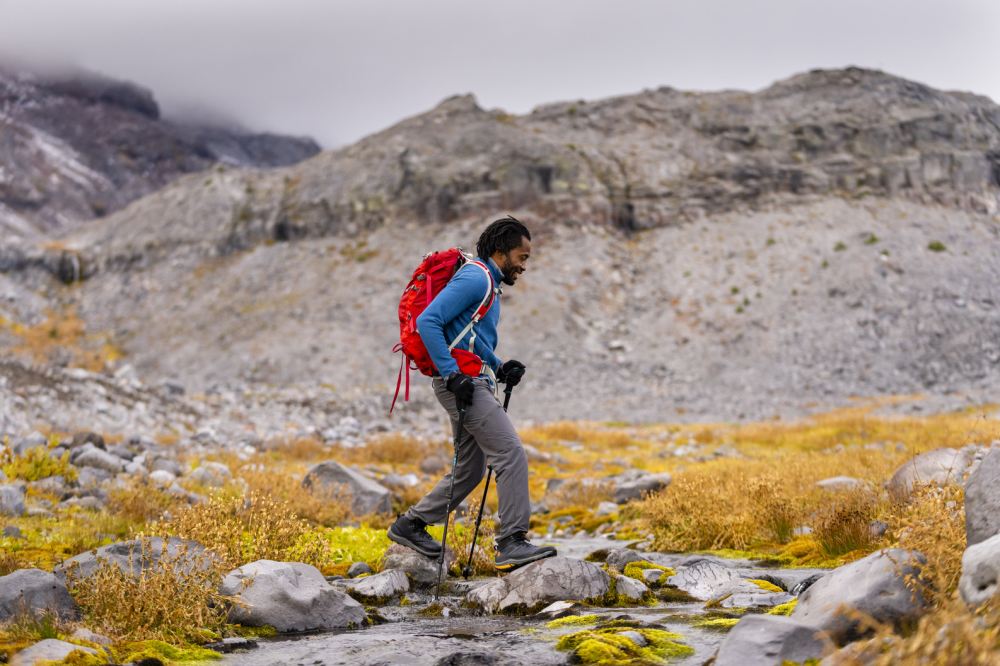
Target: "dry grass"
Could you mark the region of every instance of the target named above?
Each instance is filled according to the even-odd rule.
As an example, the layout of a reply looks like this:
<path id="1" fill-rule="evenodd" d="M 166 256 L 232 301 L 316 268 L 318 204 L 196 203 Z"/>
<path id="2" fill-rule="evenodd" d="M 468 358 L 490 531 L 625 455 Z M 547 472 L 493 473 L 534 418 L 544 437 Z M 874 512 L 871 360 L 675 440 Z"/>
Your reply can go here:
<path id="1" fill-rule="evenodd" d="M 12 350 L 16 354 L 24 356 L 37 363 L 55 363 L 66 362 L 70 365 L 99 373 L 124 356 L 122 351 L 112 343 L 107 335 L 87 333 L 85 325 L 73 307 L 63 312 L 47 311 L 43 320 L 35 324 L 23 324 L 0 318 L 0 329 L 5 329 L 21 340 Z"/>
<path id="2" fill-rule="evenodd" d="M 975 613 L 969 611 L 959 599 L 952 599 L 944 606 L 921 618 L 915 631 L 907 636 L 897 636 L 884 628 L 877 640 L 884 642 L 882 652 L 874 662 L 879 666 L 941 666 L 993 664 L 1000 662 L 1000 611 L 994 606 L 988 606 Z"/>
<path id="3" fill-rule="evenodd" d="M 610 501 L 613 495 L 613 483 L 598 481 L 588 482 L 574 479 L 564 483 L 551 493 L 545 495 L 545 502 L 549 509 L 555 512 L 576 507 L 591 507 L 596 508 L 602 501 Z"/>
<path id="4" fill-rule="evenodd" d="M 170 519 L 154 525 L 151 529 L 156 534 L 178 536 L 197 541 L 220 556 L 227 566 L 234 568 L 259 559 L 285 560 L 288 553 L 310 528 L 307 522 L 298 517 L 294 508 L 288 503 L 257 492 L 251 492 L 246 495 L 219 494 L 200 504 L 182 509 Z M 299 553 L 299 557 L 307 557 L 307 553 Z"/>
<path id="5" fill-rule="evenodd" d="M 138 575 L 127 573 L 111 562 L 103 561 L 93 575 L 82 579 L 68 571 L 67 581 L 72 595 L 83 611 L 88 626 L 113 638 L 135 640 L 154 639 L 179 642 L 203 642 L 224 626 L 229 600 L 217 592 L 225 567 L 206 556 L 193 567 L 183 551 L 173 558 L 162 552 L 156 566 L 145 567 Z M 140 539 L 141 558 L 149 562 L 154 555 L 149 540 Z"/>
<path id="6" fill-rule="evenodd" d="M 424 458 L 433 454 L 439 454 L 450 460 L 451 443 L 445 442 L 428 442 L 400 433 L 391 433 L 382 435 L 369 441 L 365 446 L 339 448 L 334 456 L 340 463 L 357 465 L 378 464 L 392 465 L 397 468 L 414 469 Z"/>
<path id="7" fill-rule="evenodd" d="M 238 471 L 237 476 L 245 481 L 250 491 L 258 497 L 267 497 L 281 506 L 287 506 L 296 517 L 324 526 L 338 526 L 350 518 L 350 506 L 344 499 L 332 490 L 325 491 L 321 488 L 306 489 L 302 486 L 300 478 L 289 473 L 270 469 L 258 469 L 248 467 Z"/>
<path id="8" fill-rule="evenodd" d="M 835 500 L 821 507 L 812 521 L 814 528 L 814 537 L 820 544 L 828 557 L 834 558 L 853 553 L 867 554 L 873 550 L 878 540 L 874 535 L 871 526 L 872 521 L 880 516 L 887 501 L 865 488 L 839 492 L 834 496 Z"/>
<path id="9" fill-rule="evenodd" d="M 141 481 L 133 481 L 125 486 L 112 489 L 109 493 L 107 506 L 111 511 L 129 524 L 141 529 L 148 522 L 159 520 L 167 512 L 186 504 L 183 500 L 167 494 L 151 484 Z"/>

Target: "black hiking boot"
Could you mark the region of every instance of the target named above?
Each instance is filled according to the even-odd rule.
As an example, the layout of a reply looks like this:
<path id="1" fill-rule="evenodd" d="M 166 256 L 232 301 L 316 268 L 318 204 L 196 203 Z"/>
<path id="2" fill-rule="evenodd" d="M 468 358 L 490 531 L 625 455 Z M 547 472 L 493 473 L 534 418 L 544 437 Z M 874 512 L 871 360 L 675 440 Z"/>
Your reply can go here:
<path id="1" fill-rule="evenodd" d="M 400 515 L 387 531 L 388 538 L 393 541 L 409 548 L 429 558 L 435 559 L 441 555 L 441 544 L 434 540 L 426 530 L 426 523 L 418 519 L 411 519 L 404 515 Z"/>
<path id="2" fill-rule="evenodd" d="M 524 532 L 518 532 L 497 542 L 497 555 L 495 561 L 495 569 L 502 571 L 509 571 L 534 561 L 555 556 L 557 552 L 555 548 L 550 546 L 540 547 L 535 546 L 527 541 Z"/>

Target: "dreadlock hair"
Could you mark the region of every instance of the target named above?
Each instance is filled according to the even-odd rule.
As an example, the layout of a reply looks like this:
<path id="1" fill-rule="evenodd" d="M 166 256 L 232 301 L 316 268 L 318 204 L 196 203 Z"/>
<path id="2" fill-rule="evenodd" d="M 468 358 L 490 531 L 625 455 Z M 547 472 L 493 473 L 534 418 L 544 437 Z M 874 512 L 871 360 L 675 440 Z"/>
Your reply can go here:
<path id="1" fill-rule="evenodd" d="M 490 258 L 495 252 L 499 251 L 505 254 L 520 246 L 523 238 L 531 239 L 530 232 L 522 223 L 513 217 L 508 215 L 491 223 L 482 233 L 476 245 L 477 255 L 484 260 Z"/>

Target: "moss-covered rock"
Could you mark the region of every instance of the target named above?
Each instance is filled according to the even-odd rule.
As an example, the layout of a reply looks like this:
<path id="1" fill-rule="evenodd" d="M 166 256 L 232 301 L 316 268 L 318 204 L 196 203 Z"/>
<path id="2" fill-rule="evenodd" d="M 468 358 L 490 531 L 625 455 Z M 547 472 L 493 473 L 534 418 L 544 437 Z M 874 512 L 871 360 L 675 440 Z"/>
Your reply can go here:
<path id="1" fill-rule="evenodd" d="M 693 648 L 680 642 L 681 635 L 660 629 L 617 627 L 589 630 L 585 630 L 564 636 L 557 641 L 557 649 L 571 652 L 571 660 L 576 663 L 591 664 L 600 664 L 604 666 L 623 666 L 636 663 L 665 663 L 667 659 L 688 656 L 694 653 Z M 639 644 L 623 632 L 634 632 L 640 634 L 646 645 Z"/>

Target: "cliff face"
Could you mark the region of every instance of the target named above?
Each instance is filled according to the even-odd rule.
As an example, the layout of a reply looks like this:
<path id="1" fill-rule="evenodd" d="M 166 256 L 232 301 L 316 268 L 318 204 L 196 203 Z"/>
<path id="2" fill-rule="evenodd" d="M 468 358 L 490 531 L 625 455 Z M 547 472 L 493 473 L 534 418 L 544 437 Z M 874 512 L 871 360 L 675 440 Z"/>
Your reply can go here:
<path id="1" fill-rule="evenodd" d="M 851 396 L 924 393 L 934 396 L 988 396 L 1000 388 L 1000 244 L 998 163 L 1000 128 L 999 108 L 986 98 L 932 89 L 879 72 L 849 69 L 805 73 L 756 92 L 688 93 L 664 89 L 601 101 L 552 104 L 520 117 L 481 109 L 471 97 L 456 97 L 355 144 L 280 170 L 264 172 L 223 167 L 185 177 L 115 213 L 43 245 L 0 245 L 7 311 L 30 321 L 42 318 L 41 296 L 115 341 L 138 376 L 154 382 L 170 377 L 190 387 L 322 384 L 385 396 L 395 381 L 396 302 L 410 272 L 424 252 L 457 244 L 470 248 L 485 222 L 507 211 L 523 218 L 535 232 L 535 254 L 524 280 L 504 294 L 501 357 L 523 359 L 531 368 L 518 411 L 533 418 L 656 418 L 765 416 L 847 402 Z"/>
<path id="2" fill-rule="evenodd" d="M 269 167 L 293 164 L 320 151 L 313 140 L 249 133 L 235 129 L 186 126 L 163 120 L 151 92 L 138 86 L 85 73 L 58 79 L 7 71 L 0 67 L 0 232 L 7 237 L 32 237 L 70 229 L 82 222 L 120 209 L 130 202 L 162 187 L 183 174 L 202 170 L 218 163 L 252 167 Z"/>

